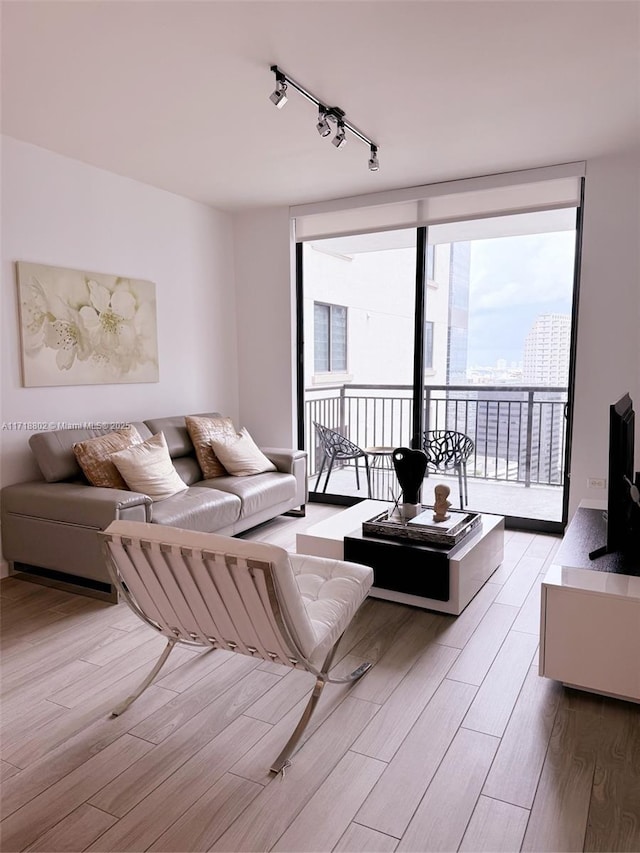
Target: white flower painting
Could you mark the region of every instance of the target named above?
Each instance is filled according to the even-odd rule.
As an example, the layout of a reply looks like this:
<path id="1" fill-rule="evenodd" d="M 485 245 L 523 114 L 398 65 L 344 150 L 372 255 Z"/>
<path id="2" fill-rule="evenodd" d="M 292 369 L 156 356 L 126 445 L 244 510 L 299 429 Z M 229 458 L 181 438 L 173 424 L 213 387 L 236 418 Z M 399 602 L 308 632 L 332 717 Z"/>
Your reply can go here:
<path id="1" fill-rule="evenodd" d="M 63 385 L 157 382 L 159 378 L 155 286 L 152 282 L 96 273 L 17 262 L 22 343 L 23 380 L 25 387 Z"/>

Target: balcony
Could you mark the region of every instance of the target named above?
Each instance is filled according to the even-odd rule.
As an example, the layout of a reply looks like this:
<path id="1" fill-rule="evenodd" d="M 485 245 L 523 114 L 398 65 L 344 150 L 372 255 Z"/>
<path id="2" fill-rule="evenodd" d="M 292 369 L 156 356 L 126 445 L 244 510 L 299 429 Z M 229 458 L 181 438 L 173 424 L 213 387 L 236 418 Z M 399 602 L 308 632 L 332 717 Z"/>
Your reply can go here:
<path id="1" fill-rule="evenodd" d="M 471 437 L 476 448 L 467 465 L 470 509 L 518 517 L 555 521 L 562 521 L 567 390 L 565 386 L 425 386 L 425 428 L 456 430 Z M 307 388 L 305 400 L 306 447 L 309 453 L 309 488 L 314 489 L 321 458 L 313 426 L 316 421 L 340 432 L 362 448 L 410 446 L 413 411 L 412 391 L 409 385 L 363 385 L 350 384 Z M 345 496 L 366 497 L 366 483 L 362 475 L 358 490 L 352 462 L 332 472 L 328 492 Z M 394 476 L 377 467 L 372 474 L 373 497 L 388 500 L 399 491 Z M 432 502 L 429 493 L 432 484 L 443 482 L 450 485 L 452 506 L 458 506 L 458 480 L 437 473 L 424 480 L 423 501 Z"/>

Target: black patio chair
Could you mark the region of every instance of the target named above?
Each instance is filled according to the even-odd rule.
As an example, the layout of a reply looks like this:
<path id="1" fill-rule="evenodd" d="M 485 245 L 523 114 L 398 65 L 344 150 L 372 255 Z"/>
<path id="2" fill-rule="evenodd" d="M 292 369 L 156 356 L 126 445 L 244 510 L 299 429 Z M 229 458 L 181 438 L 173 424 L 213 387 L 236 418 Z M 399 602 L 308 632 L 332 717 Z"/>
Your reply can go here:
<path id="1" fill-rule="evenodd" d="M 460 432 L 448 430 L 430 430 L 423 433 L 423 449 L 427 456 L 428 462 L 428 471 L 432 473 L 452 471 L 457 472 L 460 497 L 460 508 L 463 509 L 468 504 L 467 461 L 474 452 L 475 446 L 471 438 Z"/>
<path id="2" fill-rule="evenodd" d="M 358 490 L 360 489 L 360 482 L 358 464 L 358 459 L 363 458 L 366 470 L 367 484 L 367 492 L 369 499 L 371 495 L 371 488 L 369 462 L 367 452 L 338 432 L 316 422 L 313 422 L 323 455 L 315 487 L 316 492 L 327 461 L 328 465 L 323 491 L 325 493 L 332 470 L 335 461 L 355 460 L 356 481 Z"/>

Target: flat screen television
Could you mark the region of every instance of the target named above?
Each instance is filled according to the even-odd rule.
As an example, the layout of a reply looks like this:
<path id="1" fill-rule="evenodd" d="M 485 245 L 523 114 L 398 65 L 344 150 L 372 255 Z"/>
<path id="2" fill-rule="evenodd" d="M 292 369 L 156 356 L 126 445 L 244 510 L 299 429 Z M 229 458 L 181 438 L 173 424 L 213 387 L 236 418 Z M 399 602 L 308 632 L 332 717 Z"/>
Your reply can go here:
<path id="1" fill-rule="evenodd" d="M 610 405 L 609 432 L 609 451 L 607 513 L 607 539 L 605 544 L 589 554 L 590 559 L 594 559 L 605 554 L 617 552 L 628 553 L 638 546 L 635 540 L 638 535 L 635 522 L 637 509 L 636 503 L 638 494 L 634 479 L 634 440 L 635 418 L 632 401 L 627 392 L 614 404 Z"/>

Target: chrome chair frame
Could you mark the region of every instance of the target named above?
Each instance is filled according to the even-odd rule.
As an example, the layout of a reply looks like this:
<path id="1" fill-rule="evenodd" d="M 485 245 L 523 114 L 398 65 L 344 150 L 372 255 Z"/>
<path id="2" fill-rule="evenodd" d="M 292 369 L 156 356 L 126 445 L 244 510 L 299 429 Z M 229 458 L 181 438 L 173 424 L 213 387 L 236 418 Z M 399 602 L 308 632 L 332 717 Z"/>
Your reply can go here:
<path id="1" fill-rule="evenodd" d="M 356 683 L 371 667 L 371 663 L 364 662 L 345 677 L 333 677 L 328 674 L 342 636 L 335 641 L 319 669 L 304 655 L 286 621 L 279 597 L 273 564 L 267 561 L 247 559 L 223 552 L 211 551 L 113 534 L 108 532 L 99 533 L 110 575 L 116 588 L 128 605 L 139 618 L 167 639 L 167 643 L 156 663 L 141 684 L 127 697 L 113 709 L 112 716 L 120 716 L 150 686 L 164 665 L 173 649 L 178 643 L 215 649 L 220 648 L 253 656 L 294 668 L 307 670 L 315 676 L 316 682 L 304 711 L 292 734 L 269 770 L 274 773 L 284 772 L 314 712 L 326 683 Z M 267 650 L 261 642 L 251 645 L 239 639 L 228 639 L 187 631 L 179 623 L 172 627 L 166 622 L 150 618 L 137 598 L 145 598 L 144 583 L 135 583 L 137 590 L 130 589 L 122 576 L 113 554 L 114 547 L 122 548 L 135 565 L 136 560 L 151 571 L 146 581 L 158 595 L 161 584 L 153 566 L 154 556 L 173 562 L 178 558 L 183 561 L 195 560 L 223 562 L 228 572 L 235 567 L 246 568 L 253 590 L 253 604 L 259 599 L 272 616 L 273 650 Z M 167 612 L 173 612 L 176 622 L 181 623 L 176 611 L 170 605 Z M 162 591 L 168 605 L 170 600 L 166 592 Z M 183 603 L 185 597 L 178 591 Z M 196 621 L 201 614 L 195 614 Z"/>

